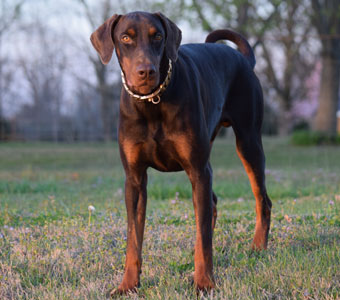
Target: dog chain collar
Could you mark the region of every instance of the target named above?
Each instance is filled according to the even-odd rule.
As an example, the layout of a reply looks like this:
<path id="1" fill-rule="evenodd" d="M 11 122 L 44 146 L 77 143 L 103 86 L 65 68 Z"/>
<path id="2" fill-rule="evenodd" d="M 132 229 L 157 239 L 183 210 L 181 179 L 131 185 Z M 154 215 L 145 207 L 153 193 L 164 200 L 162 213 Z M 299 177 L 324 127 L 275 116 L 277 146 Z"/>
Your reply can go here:
<path id="1" fill-rule="evenodd" d="M 139 95 L 132 92 L 127 85 L 123 71 L 121 71 L 122 82 L 124 87 L 128 94 L 134 98 L 136 98 L 138 102 L 143 102 L 146 100 L 153 103 L 153 104 L 157 104 L 160 102 L 161 98 L 160 99 L 161 94 L 165 91 L 170 81 L 172 73 L 172 62 L 169 58 L 169 66 L 168 70 L 167 75 L 164 81 L 155 92 L 152 93 L 147 95 Z"/>

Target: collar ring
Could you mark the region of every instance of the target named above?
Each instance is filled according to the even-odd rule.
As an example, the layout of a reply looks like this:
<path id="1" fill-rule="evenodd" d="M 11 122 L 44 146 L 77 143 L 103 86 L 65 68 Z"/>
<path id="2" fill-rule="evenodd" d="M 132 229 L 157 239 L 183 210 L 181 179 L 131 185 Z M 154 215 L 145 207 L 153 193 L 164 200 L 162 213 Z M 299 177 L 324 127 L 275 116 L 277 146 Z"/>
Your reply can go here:
<path id="1" fill-rule="evenodd" d="M 154 104 L 158 104 L 160 101 L 161 100 L 160 95 L 155 96 L 154 98 L 152 98 L 151 102 Z M 156 99 L 158 100 L 155 100 Z"/>

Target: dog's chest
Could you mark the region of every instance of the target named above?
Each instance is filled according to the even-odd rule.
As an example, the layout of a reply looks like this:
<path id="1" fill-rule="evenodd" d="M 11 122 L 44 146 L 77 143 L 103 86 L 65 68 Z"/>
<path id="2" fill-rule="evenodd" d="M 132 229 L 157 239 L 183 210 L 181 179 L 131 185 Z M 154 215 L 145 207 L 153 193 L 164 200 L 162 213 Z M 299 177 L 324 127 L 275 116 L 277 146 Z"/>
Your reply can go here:
<path id="1" fill-rule="evenodd" d="M 178 171 L 182 170 L 182 162 L 179 153 L 179 142 L 176 138 L 176 131 L 170 129 L 161 122 L 149 122 L 151 123 L 142 122 L 145 124 L 138 124 L 126 126 L 124 131 L 119 133 L 122 138 L 120 141 L 128 164 L 139 164 L 146 165 L 165 172 Z"/>
<path id="2" fill-rule="evenodd" d="M 190 124 L 176 107 L 169 107 L 166 104 L 154 106 L 138 106 L 139 110 L 129 114 L 125 113 L 121 119 L 119 128 L 120 142 L 127 158 L 128 163 L 147 165 L 161 171 L 169 172 L 174 171 L 179 171 L 183 169 L 183 160 L 187 160 L 190 156 L 192 151 L 192 147 L 187 137 L 188 135 Z"/>
<path id="3" fill-rule="evenodd" d="M 177 171 L 182 170 L 181 163 L 181 159 L 178 153 L 178 147 L 177 142 L 174 138 L 175 132 L 169 131 L 168 127 L 165 130 L 164 126 L 158 126 L 155 128 L 149 128 L 148 133 L 144 142 L 143 152 L 143 156 L 145 156 L 149 165 L 154 168 L 161 171 Z"/>

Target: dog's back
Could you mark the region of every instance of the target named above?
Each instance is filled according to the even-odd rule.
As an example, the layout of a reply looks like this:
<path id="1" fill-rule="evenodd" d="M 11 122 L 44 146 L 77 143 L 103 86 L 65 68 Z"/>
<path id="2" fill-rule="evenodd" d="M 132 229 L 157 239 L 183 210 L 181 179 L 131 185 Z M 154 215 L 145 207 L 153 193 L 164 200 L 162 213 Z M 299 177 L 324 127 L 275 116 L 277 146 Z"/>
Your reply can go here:
<path id="1" fill-rule="evenodd" d="M 256 90 L 261 91 L 261 87 L 249 61 L 246 56 L 239 51 L 227 45 L 211 43 L 200 43 L 196 44 L 184 44 L 179 48 L 178 57 L 176 64 L 177 72 L 180 72 L 181 82 L 177 83 L 178 89 L 189 90 L 191 95 L 196 95 L 196 98 L 202 101 L 203 109 L 210 137 L 212 137 L 218 122 L 221 122 L 221 118 L 224 113 L 224 124 L 229 124 L 233 115 L 232 111 L 233 107 L 239 107 L 240 101 L 243 102 L 245 107 L 253 105 L 254 98 L 245 94 Z M 238 101 L 238 106 L 233 105 L 233 101 Z M 181 101 L 185 103 L 185 96 Z M 257 101 L 262 101 L 259 96 Z M 239 83 L 243 85 L 239 89 Z M 243 93 L 243 97 L 239 96 Z M 196 82 L 196 84 L 191 83 Z"/>

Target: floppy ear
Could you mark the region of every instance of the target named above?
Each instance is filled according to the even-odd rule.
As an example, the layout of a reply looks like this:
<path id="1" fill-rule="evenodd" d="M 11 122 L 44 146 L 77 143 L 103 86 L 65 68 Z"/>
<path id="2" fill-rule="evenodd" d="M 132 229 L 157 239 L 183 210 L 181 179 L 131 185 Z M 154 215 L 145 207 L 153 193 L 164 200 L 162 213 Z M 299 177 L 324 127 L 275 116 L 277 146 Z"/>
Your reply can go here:
<path id="1" fill-rule="evenodd" d="M 166 36 L 165 49 L 167 57 L 173 61 L 176 61 L 178 56 L 178 49 L 180 45 L 182 37 L 181 31 L 177 26 L 177 25 L 170 20 L 161 13 L 159 12 L 154 14 L 158 17 L 159 17 L 164 27 L 166 32 Z"/>
<path id="2" fill-rule="evenodd" d="M 114 44 L 112 34 L 114 27 L 117 23 L 121 15 L 119 15 L 115 14 L 104 22 L 97 30 L 92 33 L 90 39 L 94 48 L 95 48 L 98 53 L 103 64 L 107 65 L 112 56 L 114 48 Z"/>

